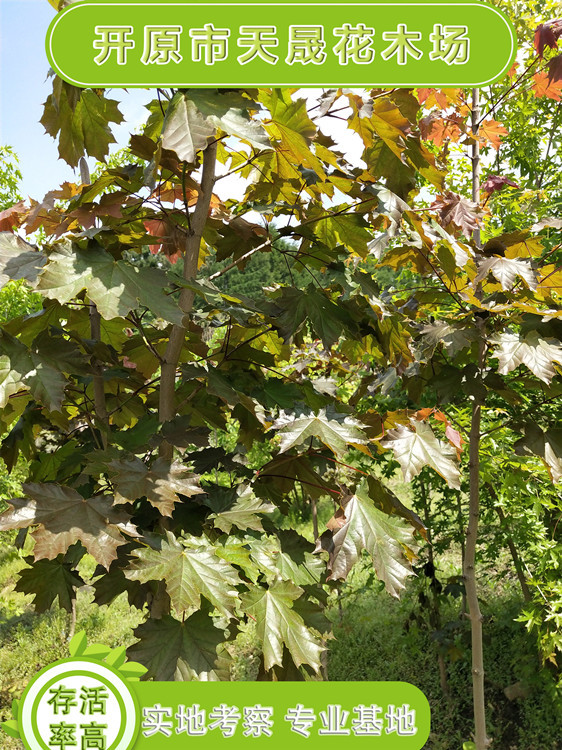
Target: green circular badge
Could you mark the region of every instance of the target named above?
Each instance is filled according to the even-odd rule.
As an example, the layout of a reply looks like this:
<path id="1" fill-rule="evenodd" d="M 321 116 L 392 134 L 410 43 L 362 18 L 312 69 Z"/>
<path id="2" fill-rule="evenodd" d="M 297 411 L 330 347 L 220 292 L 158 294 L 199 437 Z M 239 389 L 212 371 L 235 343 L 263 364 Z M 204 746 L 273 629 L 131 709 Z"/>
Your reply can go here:
<path id="1" fill-rule="evenodd" d="M 130 750 L 136 741 L 140 723 L 140 715 L 136 699 L 130 688 L 118 672 L 105 664 L 89 658 L 83 657 L 61 660 L 50 665 L 39 672 L 28 685 L 21 700 L 18 723 L 21 738 L 28 750 L 60 750 L 79 747 L 83 750 Z"/>

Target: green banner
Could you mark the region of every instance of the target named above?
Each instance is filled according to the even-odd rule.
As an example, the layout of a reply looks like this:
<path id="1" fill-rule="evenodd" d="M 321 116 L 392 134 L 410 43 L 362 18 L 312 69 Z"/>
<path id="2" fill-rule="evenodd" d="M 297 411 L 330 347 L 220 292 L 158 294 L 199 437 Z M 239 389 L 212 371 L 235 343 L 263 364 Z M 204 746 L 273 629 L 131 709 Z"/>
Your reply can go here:
<path id="1" fill-rule="evenodd" d="M 69 83 L 83 87 L 147 87 L 346 86 L 485 86 L 505 75 L 512 64 L 516 53 L 516 36 L 511 22 L 497 9 L 482 3 L 360 3 L 222 2 L 206 3 L 156 2 L 76 2 L 58 14 L 49 27 L 46 44 L 48 57 L 55 72 Z"/>
<path id="2" fill-rule="evenodd" d="M 377 750 L 421 750 L 427 741 L 430 729 L 430 710 L 426 697 L 415 687 L 405 682 L 259 682 L 153 683 L 135 683 L 134 689 L 142 706 L 141 729 L 134 749 L 182 748 L 190 736 L 193 750 L 209 750 L 222 747 L 248 748 L 263 746 L 277 750 L 295 749 L 342 750 L 367 746 Z"/>
<path id="3" fill-rule="evenodd" d="M 380 750 L 421 750 L 430 735 L 430 710 L 428 702 L 419 689 L 408 683 L 398 682 L 141 682 L 138 677 L 147 671 L 141 664 L 125 661 L 124 648 L 110 649 L 98 644 L 87 647 L 82 632 L 71 642 L 76 655 L 45 667 L 29 683 L 20 701 L 14 701 L 12 708 L 14 719 L 3 723 L 5 733 L 22 740 L 25 750 L 149 750 L 183 748 L 188 741 L 193 750 L 227 747 L 245 750 L 265 746 L 271 749 L 283 750 L 287 747 L 322 750 L 371 747 Z M 107 656 L 104 660 L 89 653 Z"/>

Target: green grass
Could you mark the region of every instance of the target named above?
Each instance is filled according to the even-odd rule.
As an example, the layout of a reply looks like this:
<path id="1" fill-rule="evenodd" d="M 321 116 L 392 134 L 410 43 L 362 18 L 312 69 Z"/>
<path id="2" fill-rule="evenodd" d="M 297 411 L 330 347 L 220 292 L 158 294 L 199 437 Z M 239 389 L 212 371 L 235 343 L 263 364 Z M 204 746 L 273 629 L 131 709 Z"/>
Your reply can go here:
<path id="1" fill-rule="evenodd" d="M 70 624 L 69 614 L 55 605 L 50 611 L 42 614 L 34 614 L 32 604 L 32 597 L 13 590 L 19 570 L 25 565 L 23 558 L 24 552 L 19 552 L 13 545 L 15 534 L 1 534 L 0 547 L 0 722 L 11 718 L 11 703 L 14 698 L 19 698 L 30 678 L 49 663 L 68 656 L 68 636 Z M 86 630 L 90 641 L 103 643 L 112 647 L 131 644 L 135 641 L 131 631 L 143 618 L 142 614 L 129 606 L 125 596 L 118 597 L 109 607 L 100 607 L 93 603 L 93 591 L 86 587 L 78 592 L 76 630 Z M 19 742 L 0 734 L 0 748 L 10 750 L 24 747 Z M 92 573 L 95 565 L 93 560 L 86 558 L 82 565 L 82 573 Z"/>
<path id="2" fill-rule="evenodd" d="M 334 637 L 330 644 L 329 680 L 391 680 L 411 682 L 428 697 L 432 714 L 432 730 L 426 749 L 431 750 L 461 750 L 463 743 L 471 738 L 472 722 L 472 704 L 470 662 L 470 627 L 465 617 L 454 643 L 453 658 L 446 657 L 449 696 L 444 696 L 440 683 L 436 645 L 429 628 L 414 624 L 407 625 L 410 613 L 416 606 L 420 581 L 412 581 L 401 600 L 394 600 L 384 592 L 371 589 L 354 595 L 353 590 L 360 591 L 365 572 L 355 576 L 351 591 L 343 601 L 341 613 L 333 607 Z M 562 747 L 562 702 L 554 691 L 554 681 L 548 671 L 540 668 L 534 640 L 521 624 L 514 622 L 522 606 L 518 590 L 510 582 L 485 589 L 482 604 L 484 623 L 487 715 L 494 748 L 501 750 L 557 750 Z M 459 620 L 460 601 L 449 598 L 442 608 L 443 622 Z M 519 681 L 528 697 L 508 700 L 503 690 Z"/>

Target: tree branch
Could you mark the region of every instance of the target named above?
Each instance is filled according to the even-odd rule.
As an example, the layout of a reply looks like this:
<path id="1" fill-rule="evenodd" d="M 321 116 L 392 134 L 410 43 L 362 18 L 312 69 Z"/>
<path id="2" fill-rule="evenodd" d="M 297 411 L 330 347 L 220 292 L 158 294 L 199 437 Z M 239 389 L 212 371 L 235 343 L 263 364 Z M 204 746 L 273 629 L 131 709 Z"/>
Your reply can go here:
<path id="1" fill-rule="evenodd" d="M 274 238 L 270 238 L 266 241 L 257 247 L 252 249 L 238 258 L 222 269 L 216 272 L 209 277 L 210 282 L 220 277 L 249 258 L 257 252 L 271 245 L 279 239 L 283 239 L 284 235 Z M 313 218 L 303 222 L 295 228 L 295 229 L 327 219 L 350 213 L 356 208 L 366 203 L 373 202 L 377 198 L 370 197 L 345 208 L 332 213 L 327 213 L 322 216 Z"/>
<path id="2" fill-rule="evenodd" d="M 495 509 L 506 534 L 506 542 L 511 554 L 518 579 L 520 584 L 523 597 L 525 602 L 530 602 L 533 598 L 525 576 L 522 562 L 512 537 L 508 530 L 506 522 L 507 520 L 504 512 L 502 508 L 497 494 L 492 484 L 488 483 L 486 484 L 488 491 L 495 502 Z"/>

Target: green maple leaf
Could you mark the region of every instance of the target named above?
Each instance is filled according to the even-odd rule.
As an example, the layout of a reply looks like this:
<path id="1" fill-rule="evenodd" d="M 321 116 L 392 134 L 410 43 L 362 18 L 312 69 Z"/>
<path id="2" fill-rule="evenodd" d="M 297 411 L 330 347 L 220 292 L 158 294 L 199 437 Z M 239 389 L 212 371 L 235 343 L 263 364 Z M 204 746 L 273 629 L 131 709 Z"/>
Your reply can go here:
<path id="1" fill-rule="evenodd" d="M 376 180 L 384 178 L 390 191 L 398 197 L 405 198 L 415 185 L 415 172 L 398 157 L 382 139 L 374 141 L 373 146 L 365 149 L 363 158 L 367 165 L 369 176 Z"/>
<path id="2" fill-rule="evenodd" d="M 321 537 L 319 548 L 326 549 L 329 554 L 330 579 L 345 579 L 364 549 L 371 556 L 377 577 L 385 583 L 386 590 L 392 595 L 397 597 L 404 588 L 407 577 L 413 575 L 409 560 L 414 556 L 413 529 L 399 518 L 388 515 L 377 508 L 370 496 L 368 484 L 364 481 L 354 495 L 350 496 L 330 524 L 331 529 Z"/>
<path id="3" fill-rule="evenodd" d="M 375 505 L 387 515 L 392 516 L 397 515 L 404 519 L 425 537 L 426 535 L 426 529 L 423 523 L 417 514 L 401 502 L 395 494 L 374 477 L 370 476 L 366 480 L 367 485 L 364 489 L 367 491 L 369 498 L 373 501 Z"/>
<path id="4" fill-rule="evenodd" d="M 45 256 L 38 252 L 35 247 L 11 232 L 0 232 L 0 287 L 4 286 L 8 281 L 26 279 L 32 286 L 36 282 L 38 275 L 46 260 Z"/>
<path id="5" fill-rule="evenodd" d="M 15 589 L 26 594 L 34 595 L 34 610 L 40 613 L 48 610 L 58 597 L 58 606 L 70 612 L 76 589 L 82 586 L 84 582 L 77 572 L 71 569 L 70 565 L 58 559 L 52 560 L 40 559 L 21 571 Z"/>
<path id="6" fill-rule="evenodd" d="M 76 471 L 80 469 L 82 458 L 80 451 L 80 445 L 77 440 L 73 439 L 65 443 L 51 453 L 44 452 L 38 455 L 28 477 L 35 482 L 45 483 L 52 481 L 64 482 Z"/>
<path id="7" fill-rule="evenodd" d="M 275 557 L 275 563 L 278 573 L 283 580 L 291 581 L 297 585 L 302 586 L 316 586 L 321 580 L 326 571 L 326 567 L 325 563 L 322 559 L 308 551 L 299 554 L 298 552 L 293 554 L 282 549 Z"/>
<path id="8" fill-rule="evenodd" d="M 304 138 L 309 139 L 313 138 L 316 133 L 316 126 L 310 118 L 307 111 L 307 104 L 306 100 L 302 98 L 293 100 L 288 92 L 281 89 L 266 90 L 260 91 L 260 93 L 265 104 L 268 108 L 273 119 L 277 123 L 282 123 L 296 133 L 298 133 Z"/>
<path id="9" fill-rule="evenodd" d="M 167 109 L 162 130 L 162 145 L 164 149 L 174 151 L 180 160 L 190 163 L 195 162 L 195 158 L 198 151 L 206 149 L 216 130 L 216 126 L 199 112 L 195 104 L 186 94 L 176 93 Z"/>
<path id="10" fill-rule="evenodd" d="M 525 436 L 515 443 L 515 452 L 519 455 L 531 454 L 541 457 L 549 472 L 554 483 L 559 482 L 562 478 L 562 428 L 552 428 L 545 431 L 538 425 L 534 423 L 528 423 L 525 427 Z"/>
<path id="11" fill-rule="evenodd" d="M 250 118 L 248 107 L 256 108 L 257 106 L 238 91 L 219 91 L 215 89 L 191 89 L 188 95 L 190 100 L 195 103 L 200 113 L 221 129 L 230 135 L 236 136 L 247 141 L 257 148 L 270 148 L 269 140 L 263 126 L 259 121 Z"/>
<path id="12" fill-rule="evenodd" d="M 269 580 L 281 578 L 301 586 L 318 584 L 326 570 L 324 561 L 312 553 L 313 547 L 303 538 L 295 532 L 285 531 L 279 531 L 277 536 L 269 536 L 258 539 L 246 539 L 251 558 L 266 575 Z M 310 552 L 306 547 L 311 546 Z M 292 533 L 297 538 L 292 537 Z"/>
<path id="13" fill-rule="evenodd" d="M 437 347 L 441 344 L 446 352 L 450 357 L 454 357 L 458 352 L 470 348 L 471 344 L 474 339 L 475 329 L 457 327 L 444 320 L 439 320 L 424 326 L 421 330 L 423 354 L 426 357 L 431 357 Z"/>
<path id="14" fill-rule="evenodd" d="M 206 374 L 208 381 L 207 389 L 209 393 L 216 395 L 230 405 L 242 404 L 250 413 L 255 414 L 255 402 L 243 392 L 243 384 L 236 383 L 232 376 L 228 377 L 219 372 L 217 369 L 209 368 Z M 204 370 L 201 374 L 205 374 Z"/>
<path id="15" fill-rule="evenodd" d="M 509 332 L 498 334 L 490 340 L 496 347 L 493 356 L 497 358 L 499 363 L 498 370 L 499 374 L 507 374 L 523 364 L 538 378 L 549 385 L 556 372 L 552 363 L 562 364 L 562 345 L 558 340 L 541 338 L 535 330 L 524 336 L 520 334 Z"/>
<path id="16" fill-rule="evenodd" d="M 448 278 L 453 281 L 456 277 L 456 267 L 463 268 L 467 265 L 469 260 L 474 258 L 474 252 L 469 245 L 460 242 L 452 235 L 445 231 L 438 222 L 433 220 L 427 224 L 423 223 L 423 230 L 432 241 L 439 241 L 439 237 L 446 242 L 439 245 L 437 253 L 442 266 Z M 432 236 L 435 231 L 436 236 Z"/>
<path id="17" fill-rule="evenodd" d="M 89 89 L 79 89 L 54 76 L 53 92 L 46 100 L 41 121 L 47 132 L 55 139 L 59 134 L 59 154 L 71 167 L 76 167 L 80 159 L 86 152 L 102 161 L 109 152 L 109 144 L 115 142 L 109 126 L 111 122 L 119 124 L 124 120 L 115 100 L 109 100 Z"/>
<path id="18" fill-rule="evenodd" d="M 145 548 L 134 550 L 130 568 L 125 571 L 126 578 L 142 582 L 166 580 L 166 588 L 173 606 L 179 615 L 193 612 L 201 607 L 202 595 L 224 615 L 231 617 L 238 600 L 238 593 L 235 587 L 241 583 L 237 570 L 216 555 L 213 547 L 203 538 L 188 536 L 179 540 L 171 532 L 167 532 L 167 539 L 162 541 L 160 549 Z"/>
<path id="19" fill-rule="evenodd" d="M 381 344 L 385 352 L 387 352 L 392 364 L 396 366 L 399 372 L 403 372 L 408 364 L 413 362 L 413 356 L 409 346 L 410 336 L 408 328 L 399 320 L 393 317 L 388 317 L 376 322 L 377 338 Z"/>
<path id="20" fill-rule="evenodd" d="M 121 260 L 115 261 L 111 255 L 101 248 L 85 251 L 70 247 L 50 255 L 49 260 L 39 279 L 37 290 L 50 299 L 55 299 L 62 304 L 68 303 L 85 288 L 91 301 L 95 303 L 102 317 L 107 320 L 125 317 L 140 304 L 148 308 L 156 315 L 172 323 L 181 324 L 183 320 L 183 314 L 179 307 L 164 293 L 164 288 L 169 284 L 165 273 L 155 268 L 140 268 Z"/>
<path id="21" fill-rule="evenodd" d="M 364 98 L 353 93 L 347 94 L 352 111 L 352 115 L 348 118 L 349 127 L 360 136 L 366 147 L 371 147 L 379 138 L 402 162 L 402 154 L 404 150 L 405 140 L 411 129 L 411 125 L 391 99 L 385 97 L 373 100 Z"/>
<path id="22" fill-rule="evenodd" d="M 253 100 L 246 97 L 243 92 L 239 90 L 198 89 L 192 88 L 187 94 L 190 100 L 194 102 L 198 109 L 204 117 L 216 116 L 220 118 L 232 109 L 242 110 L 248 107 L 256 109 L 259 107 Z"/>
<path id="23" fill-rule="evenodd" d="M 42 309 L 25 316 L 11 319 L 3 325 L 3 329 L 11 335 L 16 336 L 20 342 L 29 346 L 39 334 L 49 335 L 48 332 L 51 327 L 60 329 L 61 320 L 63 313 L 63 309 L 57 302 L 47 301 Z M 25 321 L 25 325 L 21 324 Z"/>
<path id="24" fill-rule="evenodd" d="M 334 248 L 339 245 L 343 245 L 354 254 L 363 258 L 367 256 L 368 252 L 368 245 L 373 239 L 372 235 L 367 229 L 367 222 L 361 217 L 353 214 L 349 215 L 344 214 L 330 217 L 318 222 L 315 228 L 315 236 L 329 248 Z"/>
<path id="25" fill-rule="evenodd" d="M 93 586 L 95 593 L 94 600 L 99 606 L 109 604 L 116 598 L 126 592 L 129 604 L 142 611 L 150 594 L 150 585 L 144 585 L 137 581 L 128 580 L 123 571 L 128 566 L 130 553 L 137 547 L 137 543 L 130 543 L 118 548 L 116 557 L 107 571 L 101 566 L 95 569 Z"/>
<path id="26" fill-rule="evenodd" d="M 242 608 L 255 619 L 257 635 L 262 645 L 266 671 L 276 665 L 283 666 L 283 647 L 286 646 L 296 666 L 308 665 L 318 673 L 321 666 L 321 655 L 324 650 L 319 641 L 306 626 L 303 619 L 293 608 L 293 603 L 302 596 L 304 590 L 287 581 L 276 581 L 269 588 L 253 587 L 242 597 Z"/>
<path id="27" fill-rule="evenodd" d="M 231 108 L 219 116 L 211 116 L 210 119 L 221 129 L 230 135 L 236 136 L 248 142 L 253 146 L 259 149 L 271 148 L 269 139 L 261 123 L 249 119 L 246 112 L 242 109 L 235 108 Z"/>
<path id="28" fill-rule="evenodd" d="M 71 103 L 75 87 L 69 86 L 55 77 L 53 87 L 53 94 L 49 96 L 44 104 L 44 110 L 40 121 L 48 134 L 55 138 L 60 134 L 59 138 L 58 151 L 60 158 L 64 159 L 70 166 L 76 167 L 84 153 L 84 137 L 81 122 L 81 111 L 76 112 Z"/>
<path id="29" fill-rule="evenodd" d="M 400 464 L 406 482 L 408 482 L 419 473 L 424 466 L 429 465 L 446 480 L 450 487 L 460 490 L 460 474 L 454 449 L 449 445 L 439 440 L 427 424 L 411 419 L 411 428 L 401 425 L 388 431 L 386 438 L 382 442 L 383 447 L 392 449 L 396 459 Z"/>
<path id="30" fill-rule="evenodd" d="M 374 131 L 400 159 L 404 148 L 405 139 L 411 128 L 411 124 L 402 114 L 398 107 L 388 98 L 382 98 L 373 101 L 373 110 L 370 120 Z"/>
<path id="31" fill-rule="evenodd" d="M 333 418 L 328 418 L 325 410 L 321 410 L 317 415 L 308 415 L 296 418 L 283 413 L 271 428 L 277 430 L 280 438 L 280 445 L 279 449 L 281 453 L 285 452 L 295 446 L 302 444 L 311 437 L 316 437 L 337 455 L 341 457 L 347 450 L 349 445 L 364 445 L 368 442 L 365 434 L 360 428 L 360 423 L 347 415 L 333 413 Z"/>
<path id="32" fill-rule="evenodd" d="M 4 408 L 8 403 L 10 397 L 22 390 L 27 390 L 28 387 L 20 373 L 16 370 L 12 368 L 12 362 L 9 356 L 2 354 L 0 357 L 0 408 Z"/>
<path id="33" fill-rule="evenodd" d="M 37 354 L 31 353 L 31 366 L 24 378 L 24 382 L 29 385 L 29 389 L 37 400 L 44 404 L 52 411 L 59 411 L 61 410 L 65 387 L 67 382 L 63 374 L 51 366 L 47 364 Z"/>
<path id="34" fill-rule="evenodd" d="M 99 95 L 92 90 L 82 90 L 80 100 L 77 108 L 80 112 L 81 124 L 85 148 L 88 155 L 93 156 L 102 161 L 109 152 L 109 144 L 116 142 L 109 127 L 110 121 L 119 124 L 124 120 L 118 108 L 118 102 Z"/>
<path id="35" fill-rule="evenodd" d="M 349 128 L 359 135 L 359 136 L 367 148 L 373 144 L 373 127 L 371 119 L 373 112 L 373 103 L 371 99 L 366 97 L 364 98 L 358 94 L 350 93 L 347 96 L 352 113 L 348 119 Z"/>
<path id="36" fill-rule="evenodd" d="M 251 554 L 251 550 L 255 541 L 254 539 L 248 538 L 241 540 L 235 537 L 223 535 L 217 540 L 214 547 L 215 554 L 220 558 L 224 560 L 231 565 L 235 565 L 241 569 L 246 577 L 254 583 L 257 583 L 262 571 Z"/>
<path id="37" fill-rule="evenodd" d="M 268 137 L 261 123 L 251 119 L 245 107 L 251 103 L 236 92 L 221 93 L 214 90 L 193 90 L 188 92 L 179 92 L 175 94 L 167 109 L 162 128 L 162 147 L 176 153 L 180 161 L 195 162 L 197 151 L 206 150 L 218 127 L 230 135 L 241 138 L 257 148 L 266 148 L 270 146 Z"/>
<path id="38" fill-rule="evenodd" d="M 282 289 L 275 299 L 275 304 L 280 313 L 275 317 L 275 323 L 284 339 L 288 339 L 300 330 L 308 320 L 314 331 L 328 349 L 332 347 L 345 332 L 349 333 L 355 330 L 354 323 L 342 308 L 331 301 L 323 293 L 311 288 L 304 291 L 292 287 Z"/>
<path id="39" fill-rule="evenodd" d="M 6 530 L 24 528 L 35 525 L 40 526 L 32 535 L 35 541 L 34 554 L 35 560 L 55 558 L 58 554 L 64 554 L 71 545 L 79 540 L 97 562 L 107 568 L 117 556 L 117 548 L 127 542 L 122 532 L 135 536 L 137 531 L 129 522 L 128 514 L 112 507 L 113 497 L 105 495 L 85 498 L 73 489 L 55 484 L 26 483 L 23 487 L 25 497 L 10 500 L 11 509 L 0 515 L 0 530 Z"/>
<path id="40" fill-rule="evenodd" d="M 127 655 L 149 668 L 145 676 L 160 681 L 216 681 L 229 678 L 222 668 L 216 649 L 225 641 L 225 632 L 215 627 L 206 607 L 181 622 L 168 615 L 158 620 L 151 619 L 139 626 L 133 633 L 140 641 L 127 649 Z"/>
<path id="41" fill-rule="evenodd" d="M 29 390 L 35 398 L 52 411 L 60 411 L 67 382 L 63 374 L 50 363 L 53 361 L 51 353 L 45 359 L 37 349 L 29 349 L 18 340 L 0 329 L 0 408 L 5 407 L 11 395 L 23 390 Z"/>
<path id="42" fill-rule="evenodd" d="M 115 489 L 115 502 L 119 504 L 128 502 L 133 503 L 144 496 L 163 515 L 171 518 L 175 503 L 180 502 L 179 494 L 190 497 L 203 492 L 198 483 L 198 479 L 177 461 L 171 464 L 162 459 L 157 459 L 149 469 L 139 458 L 134 457 L 127 459 L 117 459 L 107 463 L 107 469 Z"/>
<path id="43" fill-rule="evenodd" d="M 316 127 L 308 115 L 306 101 L 305 99 L 292 100 L 288 92 L 279 89 L 275 89 L 270 92 L 263 93 L 262 98 L 271 115 L 271 120 L 265 124 L 271 134 L 280 140 L 280 147 L 276 150 L 282 158 L 292 165 L 299 165 L 312 170 L 321 178 L 325 178 L 326 174 L 321 162 L 312 152 L 309 145 L 310 139 L 316 134 Z"/>
<path id="44" fill-rule="evenodd" d="M 324 495 L 338 494 L 338 490 L 333 485 L 326 482 L 320 474 L 315 471 L 308 457 L 300 455 L 295 456 L 279 455 L 263 467 L 254 481 L 254 489 L 256 493 L 280 506 L 286 505 L 288 496 L 294 486 L 295 482 L 300 482 L 305 489 L 308 496 L 316 500 Z"/>
<path id="45" fill-rule="evenodd" d="M 512 290 L 518 278 L 522 279 L 530 290 L 536 290 L 538 283 L 537 278 L 530 262 L 519 258 L 492 257 L 485 258 L 478 264 L 478 272 L 472 283 L 475 285 L 486 279 L 490 273 L 499 281 L 503 289 L 507 291 Z"/>
<path id="46" fill-rule="evenodd" d="M 254 495 L 251 490 L 246 489 L 237 499 L 233 506 L 226 510 L 218 513 L 210 514 L 209 519 L 214 521 L 214 526 L 229 535 L 233 525 L 242 530 L 251 529 L 257 531 L 263 531 L 261 520 L 258 514 L 271 513 L 274 511 L 274 505 L 265 503 Z"/>

